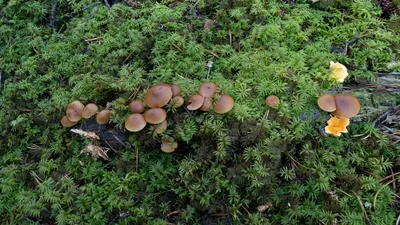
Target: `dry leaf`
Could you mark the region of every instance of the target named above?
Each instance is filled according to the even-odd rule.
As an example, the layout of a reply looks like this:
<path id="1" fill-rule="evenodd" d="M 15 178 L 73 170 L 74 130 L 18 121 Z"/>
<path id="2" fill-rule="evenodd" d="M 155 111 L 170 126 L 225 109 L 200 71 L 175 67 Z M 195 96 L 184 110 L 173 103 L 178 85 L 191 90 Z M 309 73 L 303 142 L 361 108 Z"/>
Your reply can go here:
<path id="1" fill-rule="evenodd" d="M 100 157 L 106 160 L 109 160 L 109 156 L 108 158 L 107 153 L 109 149 L 95 145 L 90 142 L 86 147 L 86 148 L 81 151 L 81 153 L 86 153 L 91 154 L 92 158 L 96 160 Z"/>
<path id="2" fill-rule="evenodd" d="M 75 133 L 81 136 L 91 139 L 95 139 L 99 140 L 101 138 L 98 136 L 93 132 L 88 132 L 78 129 L 71 129 L 70 131 Z"/>

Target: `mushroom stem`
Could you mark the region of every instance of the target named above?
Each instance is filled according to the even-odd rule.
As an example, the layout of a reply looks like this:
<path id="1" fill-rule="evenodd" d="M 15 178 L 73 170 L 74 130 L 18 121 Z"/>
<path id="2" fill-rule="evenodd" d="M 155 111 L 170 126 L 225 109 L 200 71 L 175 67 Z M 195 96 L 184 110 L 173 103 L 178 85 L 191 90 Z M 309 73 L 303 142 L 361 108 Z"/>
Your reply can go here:
<path id="1" fill-rule="evenodd" d="M 106 108 L 107 110 L 111 108 L 112 107 L 112 103 L 111 102 L 107 102 L 105 110 Z"/>
<path id="2" fill-rule="evenodd" d="M 264 120 L 268 118 L 270 109 L 268 107 L 263 117 L 263 121 Z"/>

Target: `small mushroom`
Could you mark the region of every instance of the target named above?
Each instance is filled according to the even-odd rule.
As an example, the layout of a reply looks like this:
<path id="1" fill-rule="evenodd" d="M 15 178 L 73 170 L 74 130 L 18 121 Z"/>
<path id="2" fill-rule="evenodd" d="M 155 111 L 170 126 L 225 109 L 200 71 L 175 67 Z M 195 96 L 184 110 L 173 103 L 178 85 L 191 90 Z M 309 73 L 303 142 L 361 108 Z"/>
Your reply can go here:
<path id="1" fill-rule="evenodd" d="M 176 84 L 172 84 L 171 87 L 172 93 L 172 97 L 174 97 L 179 96 L 182 90 L 180 86 L 181 85 Z"/>
<path id="2" fill-rule="evenodd" d="M 107 109 L 105 109 L 101 111 L 96 115 L 96 120 L 98 124 L 105 124 L 109 122 L 110 120 L 111 115 L 111 111 Z"/>
<path id="3" fill-rule="evenodd" d="M 84 108 L 82 112 L 82 117 L 86 119 L 88 119 L 94 115 L 95 115 L 98 109 L 98 106 L 97 105 L 93 103 L 88 103 L 90 104 L 87 104 Z"/>
<path id="4" fill-rule="evenodd" d="M 138 113 L 134 113 L 127 117 L 127 118 L 125 121 L 125 128 L 129 131 L 133 132 L 137 132 L 141 130 L 145 127 L 147 123 L 143 115 Z"/>
<path id="5" fill-rule="evenodd" d="M 339 118 L 335 117 L 332 117 L 331 119 L 327 121 L 328 125 L 328 126 L 325 127 L 325 131 L 327 134 L 331 134 L 335 136 L 341 136 L 341 133 L 347 133 L 348 131 L 346 127 L 348 126 L 350 122 L 348 118 L 343 117 Z"/>
<path id="6" fill-rule="evenodd" d="M 217 85 L 213 82 L 205 82 L 199 87 L 198 92 L 201 96 L 210 98 L 214 97 L 214 95 L 217 89 Z"/>
<path id="7" fill-rule="evenodd" d="M 278 97 L 274 95 L 271 95 L 267 97 L 265 101 L 268 106 L 274 108 L 276 108 L 278 105 L 279 101 L 279 97 Z"/>
<path id="8" fill-rule="evenodd" d="M 350 118 L 356 115 L 360 110 L 360 104 L 357 98 L 350 94 L 337 94 L 336 96 L 335 94 L 336 111 L 332 112 L 333 115 L 339 117 Z"/>
<path id="9" fill-rule="evenodd" d="M 233 107 L 234 105 L 234 101 L 232 97 L 228 95 L 224 94 L 222 94 L 217 102 L 214 106 L 213 108 L 215 113 L 222 114 L 229 112 Z"/>
<path id="10" fill-rule="evenodd" d="M 162 141 L 161 150 L 167 153 L 171 153 L 172 152 L 178 147 L 178 143 L 176 141 L 172 141 L 168 139 L 165 139 Z"/>
<path id="11" fill-rule="evenodd" d="M 156 134 L 160 134 L 164 132 L 167 128 L 168 125 L 167 120 L 165 120 L 159 124 L 156 124 L 155 127 L 154 131 Z"/>
<path id="12" fill-rule="evenodd" d="M 184 104 L 184 100 L 183 97 L 179 96 L 175 96 L 177 97 L 173 97 L 171 101 L 171 103 L 175 105 L 176 107 L 180 107 Z"/>
<path id="13" fill-rule="evenodd" d="M 207 111 L 211 108 L 212 104 L 212 100 L 209 98 L 204 98 L 204 101 L 201 107 L 200 108 L 201 111 Z"/>
<path id="14" fill-rule="evenodd" d="M 144 113 L 144 117 L 147 122 L 151 124 L 158 124 L 164 121 L 166 118 L 167 113 L 166 112 L 163 108 L 153 108 L 148 110 Z"/>
<path id="15" fill-rule="evenodd" d="M 145 104 L 151 108 L 157 108 L 165 106 L 170 100 L 172 96 L 172 91 L 170 86 L 166 84 L 159 84 L 149 89 L 145 96 Z"/>
<path id="16" fill-rule="evenodd" d="M 84 105 L 79 101 L 75 101 L 71 103 L 67 106 L 66 115 L 71 122 L 77 122 L 82 119 L 82 112 L 84 108 Z"/>
<path id="17" fill-rule="evenodd" d="M 71 127 L 77 124 L 79 122 L 74 122 L 70 121 L 66 115 L 60 120 L 60 122 L 64 128 L 65 126 L 66 128 Z"/>
<path id="18" fill-rule="evenodd" d="M 142 101 L 140 100 L 135 100 L 131 102 L 128 106 L 129 110 L 133 113 L 141 113 L 145 110 L 145 106 L 144 106 Z"/>
<path id="19" fill-rule="evenodd" d="M 192 103 L 187 106 L 187 109 L 192 110 L 196 110 L 200 108 L 203 104 L 204 100 L 204 97 L 198 94 L 194 95 L 188 100 L 188 102 Z"/>
<path id="20" fill-rule="evenodd" d="M 336 110 L 336 108 L 335 97 L 329 94 L 324 94 L 318 98 L 318 106 L 323 110 L 327 112 L 332 112 Z"/>
<path id="21" fill-rule="evenodd" d="M 278 106 L 279 102 L 279 97 L 278 97 L 274 95 L 269 95 L 265 100 L 267 106 L 274 108 L 276 108 Z M 266 111 L 263 117 L 263 119 L 267 119 L 270 111 L 270 108 L 267 107 Z"/>

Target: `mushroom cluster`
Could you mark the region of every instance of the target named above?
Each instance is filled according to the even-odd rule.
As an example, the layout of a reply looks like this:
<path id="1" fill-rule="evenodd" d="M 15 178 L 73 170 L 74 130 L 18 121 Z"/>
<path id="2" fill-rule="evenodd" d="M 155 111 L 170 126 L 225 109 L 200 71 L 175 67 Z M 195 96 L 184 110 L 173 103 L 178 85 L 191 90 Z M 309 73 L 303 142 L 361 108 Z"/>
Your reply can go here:
<path id="1" fill-rule="evenodd" d="M 215 113 L 219 114 L 223 114 L 228 112 L 232 109 L 234 105 L 234 101 L 232 97 L 228 95 L 224 94 L 220 94 L 218 99 L 213 99 L 217 91 L 218 86 L 213 82 L 206 82 L 199 86 L 198 94 L 191 96 L 188 101 L 190 103 L 187 107 L 187 109 L 192 110 L 196 110 L 200 109 L 202 111 L 208 111 L 212 106 Z"/>
<path id="2" fill-rule="evenodd" d="M 330 112 L 333 116 L 328 122 L 328 126 L 325 127 L 325 133 L 330 134 L 337 136 L 341 136 L 341 133 L 347 133 L 347 125 L 349 125 L 349 118 L 353 117 L 359 113 L 360 109 L 360 103 L 357 98 L 350 94 L 338 94 L 334 96 L 328 94 L 321 95 L 318 100 L 318 104 L 321 109 L 327 112 Z"/>
<path id="3" fill-rule="evenodd" d="M 71 127 L 77 124 L 82 118 L 87 119 L 91 118 L 92 116 L 96 115 L 96 119 L 97 123 L 101 124 L 105 124 L 109 122 L 111 114 L 110 110 L 107 108 L 97 113 L 98 109 L 97 105 L 93 103 L 90 103 L 85 106 L 80 101 L 76 100 L 76 101 L 71 102 L 68 106 L 66 110 L 66 114 L 60 121 L 63 127 Z"/>
<path id="4" fill-rule="evenodd" d="M 180 86 L 176 84 L 169 85 L 167 84 L 157 84 L 149 89 L 146 94 L 144 98 L 144 103 L 139 100 L 134 100 L 130 103 L 128 107 L 132 114 L 128 116 L 125 122 L 125 128 L 129 131 L 134 132 L 138 132 L 145 128 L 147 123 L 155 125 L 154 130 L 155 133 L 160 134 L 164 132 L 167 128 L 168 124 L 166 119 L 167 115 L 166 111 L 163 107 L 168 104 L 171 104 L 175 107 L 181 107 L 184 103 L 184 99 L 180 95 L 182 90 Z M 150 108 L 147 111 L 145 105 Z M 177 143 L 172 145 L 177 147 Z M 160 148 L 164 151 L 164 147 Z M 165 152 L 173 152 L 169 150 Z"/>

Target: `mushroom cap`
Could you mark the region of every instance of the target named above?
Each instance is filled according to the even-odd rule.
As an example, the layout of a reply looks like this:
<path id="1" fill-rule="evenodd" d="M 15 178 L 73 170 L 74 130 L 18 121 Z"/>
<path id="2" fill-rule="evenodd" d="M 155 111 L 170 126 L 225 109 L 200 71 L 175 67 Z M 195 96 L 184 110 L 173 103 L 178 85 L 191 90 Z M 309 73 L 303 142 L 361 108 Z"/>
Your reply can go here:
<path id="1" fill-rule="evenodd" d="M 329 94 L 324 94 L 318 98 L 318 106 L 323 110 L 327 112 L 332 112 L 336 110 L 336 108 L 335 97 Z"/>
<path id="2" fill-rule="evenodd" d="M 145 107 L 142 101 L 140 100 L 133 100 L 128 106 L 129 110 L 133 113 L 142 113 L 145 109 Z"/>
<path id="3" fill-rule="evenodd" d="M 155 86 L 154 86 L 148 90 L 145 96 L 145 104 L 151 108 L 157 108 L 165 106 L 170 100 L 172 96 L 172 92 L 171 87 L 167 84 L 159 84 Z"/>
<path id="4" fill-rule="evenodd" d="M 155 126 L 155 130 L 154 130 L 156 134 L 160 134 L 164 132 L 167 128 L 168 125 L 167 120 L 165 120 L 159 124 L 156 124 Z"/>
<path id="5" fill-rule="evenodd" d="M 101 111 L 96 115 L 96 120 L 98 124 L 105 124 L 109 122 L 111 115 L 111 111 L 107 109 L 105 109 Z"/>
<path id="6" fill-rule="evenodd" d="M 268 96 L 265 100 L 266 104 L 270 107 L 273 107 L 274 108 L 278 106 L 279 101 L 279 97 L 278 97 L 274 95 L 272 95 Z"/>
<path id="7" fill-rule="evenodd" d="M 202 84 L 201 84 L 198 90 L 198 92 L 201 96 L 210 98 L 214 97 L 214 95 L 217 89 L 217 87 L 216 83 L 212 82 L 206 82 Z"/>
<path id="8" fill-rule="evenodd" d="M 228 95 L 224 94 L 222 94 L 219 99 L 217 103 L 215 104 L 213 108 L 215 113 L 222 114 L 229 112 L 233 107 L 234 105 L 234 101 L 232 97 Z"/>
<path id="9" fill-rule="evenodd" d="M 137 132 L 141 130 L 145 127 L 147 123 L 145 120 L 143 115 L 138 113 L 134 113 L 127 117 L 125 121 L 125 128 L 129 131 L 133 132 Z"/>
<path id="10" fill-rule="evenodd" d="M 184 100 L 183 97 L 179 96 L 175 96 L 177 97 L 173 97 L 171 101 L 172 104 L 175 104 L 176 107 L 180 107 L 184 104 Z"/>
<path id="11" fill-rule="evenodd" d="M 66 114 L 68 118 L 71 122 L 77 122 L 82 119 L 82 112 L 84 108 L 84 105 L 79 101 L 75 101 L 71 103 L 67 106 Z"/>
<path id="12" fill-rule="evenodd" d="M 346 127 L 348 126 L 350 122 L 348 118 L 343 117 L 339 118 L 335 117 L 332 117 L 331 119 L 327 121 L 328 125 L 328 126 L 325 127 L 325 131 L 327 134 L 331 134 L 335 136 L 341 136 L 341 133 L 347 133 L 348 131 Z"/>
<path id="13" fill-rule="evenodd" d="M 212 104 L 212 100 L 209 98 L 204 98 L 204 101 L 201 107 L 200 108 L 201 111 L 207 111 L 211 108 Z"/>
<path id="14" fill-rule="evenodd" d="M 192 110 L 196 110 L 200 108 L 203 104 L 204 100 L 204 97 L 198 94 L 193 95 L 188 101 L 188 102 L 192 103 L 187 106 L 187 109 Z"/>
<path id="15" fill-rule="evenodd" d="M 176 84 L 172 84 L 171 87 L 172 93 L 172 97 L 174 97 L 179 96 L 182 90 L 183 89 L 179 86 L 181 85 Z"/>
<path id="16" fill-rule="evenodd" d="M 64 115 L 62 119 L 60 120 L 60 124 L 61 123 L 63 127 L 71 127 L 77 124 L 79 122 L 74 122 L 70 121 L 66 115 Z"/>
<path id="17" fill-rule="evenodd" d="M 178 143 L 175 141 L 170 141 L 169 139 L 165 139 L 162 141 L 161 150 L 167 153 L 171 153 L 172 152 L 178 147 Z"/>
<path id="18" fill-rule="evenodd" d="M 158 124 L 164 121 L 166 118 L 167 113 L 166 112 L 163 108 L 153 108 L 148 110 L 144 113 L 144 117 L 147 122 L 151 124 Z"/>
<path id="19" fill-rule="evenodd" d="M 357 98 L 350 94 L 337 94 L 336 96 L 335 94 L 336 111 L 335 111 L 331 113 L 335 116 L 340 117 L 350 118 L 356 115 L 360 110 L 360 103 Z"/>
<path id="20" fill-rule="evenodd" d="M 347 69 L 344 65 L 337 62 L 335 64 L 332 60 L 330 63 L 329 71 L 330 70 L 329 78 L 332 80 L 336 80 L 338 82 L 343 83 L 345 79 L 348 75 L 348 73 Z"/>
<path id="21" fill-rule="evenodd" d="M 94 115 L 95 115 L 98 109 L 98 106 L 97 105 L 93 103 L 88 103 L 90 104 L 87 104 L 84 108 L 82 112 L 82 117 L 86 119 L 88 119 Z"/>

